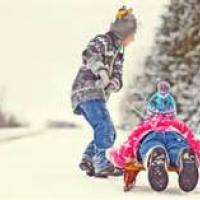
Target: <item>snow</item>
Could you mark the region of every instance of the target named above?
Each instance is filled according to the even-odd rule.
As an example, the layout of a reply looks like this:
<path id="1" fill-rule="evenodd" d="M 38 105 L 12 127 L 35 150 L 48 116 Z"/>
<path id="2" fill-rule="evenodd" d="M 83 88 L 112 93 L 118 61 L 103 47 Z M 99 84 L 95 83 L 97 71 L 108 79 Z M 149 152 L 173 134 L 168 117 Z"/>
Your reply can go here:
<path id="1" fill-rule="evenodd" d="M 41 133 L 42 132 L 39 128 L 27 127 L 29 128 L 25 127 L 20 127 L 22 128 L 18 127 L 20 128 L 1 128 L 0 131 L 0 143 L 5 142 L 6 142 L 19 139 L 26 137 L 32 137 L 37 135 Z"/>
<path id="2" fill-rule="evenodd" d="M 81 200 L 98 200 L 102 199 L 125 200 L 137 199 L 142 200 L 160 198 L 158 199 L 163 200 L 171 198 L 179 200 L 190 199 L 194 200 L 200 197 L 200 184 L 194 192 L 187 194 L 180 191 L 177 182 L 177 176 L 174 172 L 170 174 L 170 183 L 168 188 L 165 192 L 159 193 L 152 191 L 148 184 L 146 174 L 144 171 L 139 175 L 137 185 L 135 189 L 128 193 L 123 193 L 123 183 L 122 178 L 96 179 L 87 177 L 79 170 L 77 166 L 80 160 L 81 154 L 85 146 L 91 138 L 90 129 L 86 128 L 87 129 L 80 129 L 58 130 L 45 130 L 35 137 L 31 137 L 6 143 L 0 143 L 0 161 L 1 165 L 0 176 L 0 199 L 5 200 Z M 127 134 L 124 132 L 118 131 L 118 143 L 120 143 L 126 138 Z"/>
<path id="3" fill-rule="evenodd" d="M 87 0 L 33 0 L 8 0 L 0 2 L 0 21 L 1 25 L 0 40 L 0 52 L 1 56 L 0 63 L 0 103 L 10 112 L 15 113 L 20 117 L 31 121 L 34 129 L 20 129 L 14 130 L 4 129 L 0 131 L 0 199 L 5 200 L 82 200 L 112 199 L 117 200 L 128 199 L 152 199 L 159 198 L 163 200 L 173 197 L 182 200 L 190 198 L 196 200 L 200 193 L 200 188 L 189 194 L 182 193 L 177 186 L 177 174 L 170 174 L 170 184 L 168 189 L 162 193 L 153 192 L 148 185 L 145 171 L 139 175 L 136 188 L 128 193 L 123 193 L 123 183 L 122 178 L 111 178 L 104 180 L 86 177 L 77 167 L 83 150 L 91 138 L 91 130 L 87 127 L 83 129 L 53 130 L 40 129 L 47 119 L 58 119 L 75 120 L 81 124 L 83 120 L 73 115 L 71 111 L 70 94 L 72 82 L 81 63 L 81 52 L 89 40 L 97 34 L 104 32 L 114 18 L 116 10 L 123 4 L 127 4 L 133 8 L 139 20 L 139 28 L 134 45 L 127 49 L 124 75 L 125 88 L 134 73 L 139 73 L 145 57 L 150 49 L 156 29 L 159 25 L 159 17 L 163 10 L 163 5 L 169 2 L 168 0 L 157 1 L 153 0 L 129 0 L 113 1 L 103 0 L 99 1 Z M 109 107 L 115 124 L 119 116 L 118 109 L 119 100 L 124 94 L 120 93 L 111 99 Z M 117 144 L 121 143 L 126 137 L 126 133 L 119 131 Z"/>

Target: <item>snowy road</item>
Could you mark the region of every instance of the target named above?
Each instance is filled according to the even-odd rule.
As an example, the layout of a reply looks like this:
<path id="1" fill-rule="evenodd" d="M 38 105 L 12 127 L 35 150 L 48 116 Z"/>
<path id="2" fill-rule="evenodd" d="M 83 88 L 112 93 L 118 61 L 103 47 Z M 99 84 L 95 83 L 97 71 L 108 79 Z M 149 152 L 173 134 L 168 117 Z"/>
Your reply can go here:
<path id="1" fill-rule="evenodd" d="M 170 174 L 170 184 L 167 191 L 160 193 L 153 192 L 149 187 L 146 178 L 145 173 L 141 173 L 138 180 L 136 189 L 129 193 L 124 193 L 122 190 L 122 178 L 111 178 L 107 180 L 101 180 L 87 177 L 78 170 L 77 165 L 80 158 L 81 152 L 89 139 L 90 135 L 80 130 L 67 130 L 63 131 L 57 130 L 51 130 L 42 135 L 37 136 L 0 144 L 0 199 L 3 200 L 59 200 L 94 200 L 111 199 L 115 200 L 134 199 L 138 200 L 145 199 L 153 199 L 158 198 L 162 200 L 170 198 L 174 198 L 183 200 L 189 198 L 193 200 L 199 199 L 200 193 L 200 184 L 198 187 L 193 193 L 186 194 L 180 191 L 177 185 L 177 176 Z M 125 136 L 124 132 L 119 135 Z"/>

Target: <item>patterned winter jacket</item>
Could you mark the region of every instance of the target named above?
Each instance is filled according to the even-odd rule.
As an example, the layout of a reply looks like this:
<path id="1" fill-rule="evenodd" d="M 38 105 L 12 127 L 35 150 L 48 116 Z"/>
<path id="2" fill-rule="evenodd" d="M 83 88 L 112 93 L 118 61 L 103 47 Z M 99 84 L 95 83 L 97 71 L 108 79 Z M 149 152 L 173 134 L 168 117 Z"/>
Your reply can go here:
<path id="1" fill-rule="evenodd" d="M 72 94 L 71 98 L 73 111 L 77 114 L 80 114 L 78 107 L 80 103 L 96 99 L 104 99 L 106 102 L 112 92 L 117 92 L 121 89 L 123 85 L 122 78 L 122 70 L 124 59 L 124 55 L 122 46 L 120 44 L 120 40 L 113 33 L 109 32 L 103 35 L 99 35 L 90 41 L 87 47 L 82 54 L 82 64 L 74 81 L 72 88 Z M 112 87 L 105 87 L 102 83 L 100 72 L 105 71 L 111 81 L 112 80 L 115 84 L 114 88 Z"/>
<path id="2" fill-rule="evenodd" d="M 161 96 L 159 92 L 156 92 L 148 101 L 146 106 L 147 112 L 149 115 L 154 114 L 171 114 L 176 115 L 176 105 L 174 97 L 173 97 L 169 94 L 165 96 L 166 97 Z"/>

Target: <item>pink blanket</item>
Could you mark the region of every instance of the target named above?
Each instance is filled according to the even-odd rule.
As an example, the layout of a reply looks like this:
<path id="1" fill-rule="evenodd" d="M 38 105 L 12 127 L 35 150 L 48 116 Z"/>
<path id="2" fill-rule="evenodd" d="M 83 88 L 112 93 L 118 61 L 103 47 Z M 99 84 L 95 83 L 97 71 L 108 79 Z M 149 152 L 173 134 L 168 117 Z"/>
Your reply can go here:
<path id="1" fill-rule="evenodd" d="M 125 165 L 128 160 L 133 159 L 137 159 L 137 153 L 139 144 L 142 138 L 147 134 L 152 131 L 161 131 L 159 132 L 168 131 L 175 131 L 183 136 L 187 141 L 189 145 L 194 151 L 198 157 L 199 161 L 200 159 L 200 140 L 196 139 L 194 134 L 185 123 L 173 117 L 167 116 L 159 116 L 161 115 L 152 117 L 145 121 L 141 123 L 132 130 L 130 136 L 129 136 L 127 141 L 118 149 L 111 149 L 108 153 L 109 158 L 114 165 L 120 168 L 124 168 Z"/>

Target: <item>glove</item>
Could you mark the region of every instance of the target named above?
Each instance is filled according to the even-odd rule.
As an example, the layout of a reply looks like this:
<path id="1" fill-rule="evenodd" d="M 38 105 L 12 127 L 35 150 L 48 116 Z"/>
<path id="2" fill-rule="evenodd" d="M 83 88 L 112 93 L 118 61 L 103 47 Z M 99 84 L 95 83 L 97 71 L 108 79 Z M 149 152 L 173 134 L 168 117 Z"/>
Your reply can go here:
<path id="1" fill-rule="evenodd" d="M 111 80 L 105 90 L 106 90 L 111 93 L 114 92 L 114 93 L 118 92 L 120 87 L 119 88 L 119 83 L 117 79 L 114 78 L 112 79 Z"/>

